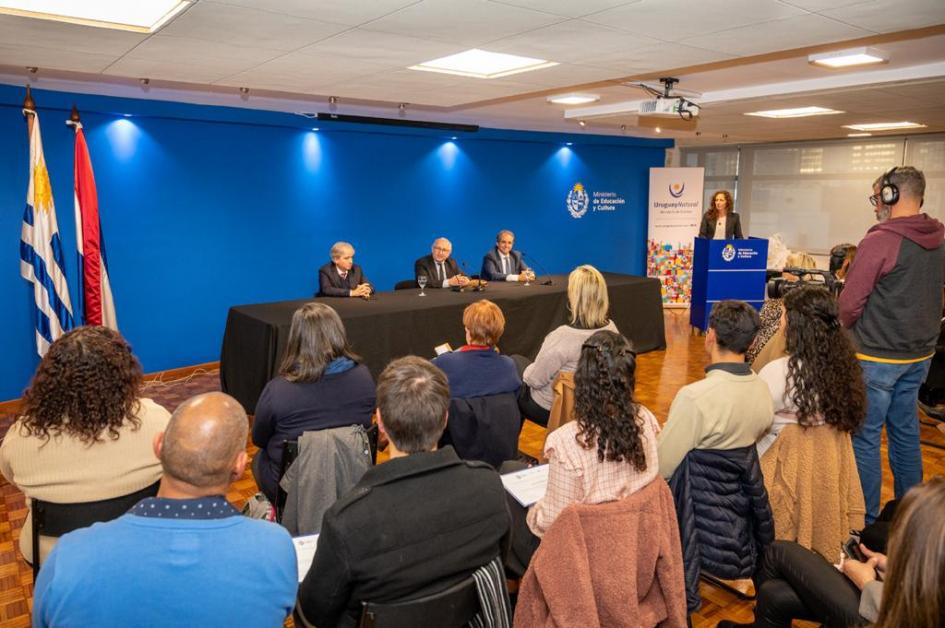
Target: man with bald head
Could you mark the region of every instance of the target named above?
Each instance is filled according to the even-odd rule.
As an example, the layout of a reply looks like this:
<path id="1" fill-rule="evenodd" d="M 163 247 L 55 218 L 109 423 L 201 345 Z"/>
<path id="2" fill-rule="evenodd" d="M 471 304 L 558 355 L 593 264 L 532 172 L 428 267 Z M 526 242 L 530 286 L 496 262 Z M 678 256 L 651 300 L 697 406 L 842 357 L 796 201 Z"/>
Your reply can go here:
<path id="1" fill-rule="evenodd" d="M 209 393 L 186 400 L 173 414 L 165 432 L 154 437 L 154 452 L 161 462 L 164 472 L 157 497 L 144 499 L 120 518 L 64 535 L 41 569 L 34 592 L 34 626 L 175 625 L 233 625 L 280 626 L 293 607 L 298 582 L 295 551 L 289 534 L 278 525 L 243 517 L 224 497 L 231 482 L 242 477 L 247 461 L 248 418 L 237 400 L 222 393 Z"/>
<path id="2" fill-rule="evenodd" d="M 463 287 L 469 283 L 469 279 L 465 274 L 461 273 L 455 260 L 450 257 L 452 250 L 452 244 L 447 238 L 439 237 L 432 243 L 431 254 L 418 259 L 415 263 L 415 277 L 427 276 L 427 286 L 435 288 Z"/>

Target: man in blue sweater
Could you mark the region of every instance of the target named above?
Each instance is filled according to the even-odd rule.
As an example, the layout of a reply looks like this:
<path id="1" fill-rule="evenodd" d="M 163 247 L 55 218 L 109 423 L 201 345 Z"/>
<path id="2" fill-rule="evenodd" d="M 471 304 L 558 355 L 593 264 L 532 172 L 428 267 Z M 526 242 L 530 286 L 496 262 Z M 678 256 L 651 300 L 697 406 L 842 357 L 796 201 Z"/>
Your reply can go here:
<path id="1" fill-rule="evenodd" d="M 281 626 L 293 606 L 298 583 L 295 550 L 287 532 L 279 526 L 241 516 L 224 498 L 229 484 L 242 476 L 246 463 L 247 416 L 238 402 L 224 393 L 211 393 L 190 398 L 175 411 L 165 432 L 155 438 L 154 449 L 163 466 L 164 474 L 157 497 L 144 499 L 119 519 L 63 535 L 41 570 L 35 587 L 33 627 L 106 626 L 150 625 L 155 626 L 186 625 Z"/>

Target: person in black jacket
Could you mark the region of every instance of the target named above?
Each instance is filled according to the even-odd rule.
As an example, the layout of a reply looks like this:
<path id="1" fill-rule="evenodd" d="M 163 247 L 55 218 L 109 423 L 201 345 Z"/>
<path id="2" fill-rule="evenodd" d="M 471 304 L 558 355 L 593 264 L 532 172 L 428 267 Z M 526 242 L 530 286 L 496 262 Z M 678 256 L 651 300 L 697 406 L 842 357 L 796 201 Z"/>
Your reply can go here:
<path id="1" fill-rule="evenodd" d="M 434 288 L 446 288 L 466 286 L 470 279 L 460 271 L 456 261 L 450 257 L 452 250 L 451 242 L 442 236 L 434 241 L 431 248 L 431 254 L 415 260 L 414 277 L 425 276 L 427 279 L 427 286 Z"/>
<path id="2" fill-rule="evenodd" d="M 703 217 L 699 233 L 699 238 L 714 239 L 744 239 L 739 214 L 734 212 L 732 194 L 726 190 L 719 190 L 713 195 L 712 204 Z"/>
<path id="3" fill-rule="evenodd" d="M 368 298 L 374 291 L 363 273 L 361 267 L 353 263 L 355 251 L 352 245 L 346 242 L 340 241 L 334 244 L 330 251 L 331 261 L 319 268 L 319 289 L 315 296 L 320 297 L 326 296 L 335 297 L 359 297 Z"/>
<path id="4" fill-rule="evenodd" d="M 300 586 L 295 618 L 298 626 L 356 626 L 363 602 L 388 602 L 437 593 L 469 577 L 475 570 L 508 551 L 510 517 L 500 476 L 485 463 L 459 460 L 452 447 L 435 448 L 445 427 L 449 400 L 449 389 L 445 375 L 428 361 L 412 355 L 391 362 L 379 376 L 377 391 L 379 428 L 390 438 L 390 460 L 367 471 L 359 483 L 325 513 L 313 565 Z"/>

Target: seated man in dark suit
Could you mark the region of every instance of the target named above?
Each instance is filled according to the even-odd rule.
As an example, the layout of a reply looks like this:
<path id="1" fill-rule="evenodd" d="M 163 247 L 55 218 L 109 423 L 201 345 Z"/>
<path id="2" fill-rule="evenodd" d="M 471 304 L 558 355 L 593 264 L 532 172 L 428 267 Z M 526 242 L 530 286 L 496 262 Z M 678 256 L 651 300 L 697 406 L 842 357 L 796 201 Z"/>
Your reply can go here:
<path id="1" fill-rule="evenodd" d="M 378 426 L 389 438 L 390 461 L 368 469 L 358 484 L 325 513 L 313 565 L 300 586 L 296 611 L 296 626 L 357 626 L 363 601 L 384 602 L 415 598 L 439 592 L 467 578 L 476 570 L 507 551 L 511 522 L 503 486 L 497 473 L 484 463 L 460 460 L 451 446 L 437 450 L 437 444 L 445 428 L 450 394 L 445 374 L 426 360 L 411 355 L 391 362 L 377 379 Z"/>
<path id="2" fill-rule="evenodd" d="M 330 262 L 319 268 L 319 290 L 315 296 L 348 297 L 357 297 L 368 298 L 374 290 L 364 276 L 361 267 L 353 263 L 355 251 L 352 245 L 346 242 L 340 241 L 334 244 L 330 251 Z"/>
<path id="3" fill-rule="evenodd" d="M 427 286 L 437 288 L 447 288 L 468 285 L 469 279 L 465 274 L 461 273 L 455 260 L 450 257 L 452 246 L 449 240 L 441 237 L 435 240 L 432 246 L 431 254 L 418 259 L 415 263 L 415 277 L 427 276 Z"/>
<path id="4" fill-rule="evenodd" d="M 501 230 L 496 237 L 496 246 L 484 256 L 480 275 L 484 279 L 491 281 L 502 281 L 523 282 L 529 279 L 526 266 L 523 261 L 521 253 L 512 249 L 514 242 L 514 233 L 508 230 Z"/>

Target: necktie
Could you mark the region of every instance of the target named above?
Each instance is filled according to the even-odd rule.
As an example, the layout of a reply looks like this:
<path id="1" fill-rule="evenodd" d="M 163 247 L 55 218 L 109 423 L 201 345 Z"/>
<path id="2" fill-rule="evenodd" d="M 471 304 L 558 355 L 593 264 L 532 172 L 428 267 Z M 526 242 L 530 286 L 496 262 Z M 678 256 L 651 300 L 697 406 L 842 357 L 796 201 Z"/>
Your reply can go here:
<path id="1" fill-rule="evenodd" d="M 442 262 L 437 262 L 437 265 L 438 279 L 441 284 L 445 280 L 444 271 L 443 265 Z"/>
<path id="2" fill-rule="evenodd" d="M 504 273 L 506 274 L 510 274 L 509 259 L 508 255 L 503 258 Z"/>
<path id="3" fill-rule="evenodd" d="M 343 271 L 341 274 L 343 281 L 346 281 L 348 273 L 348 271 Z"/>

